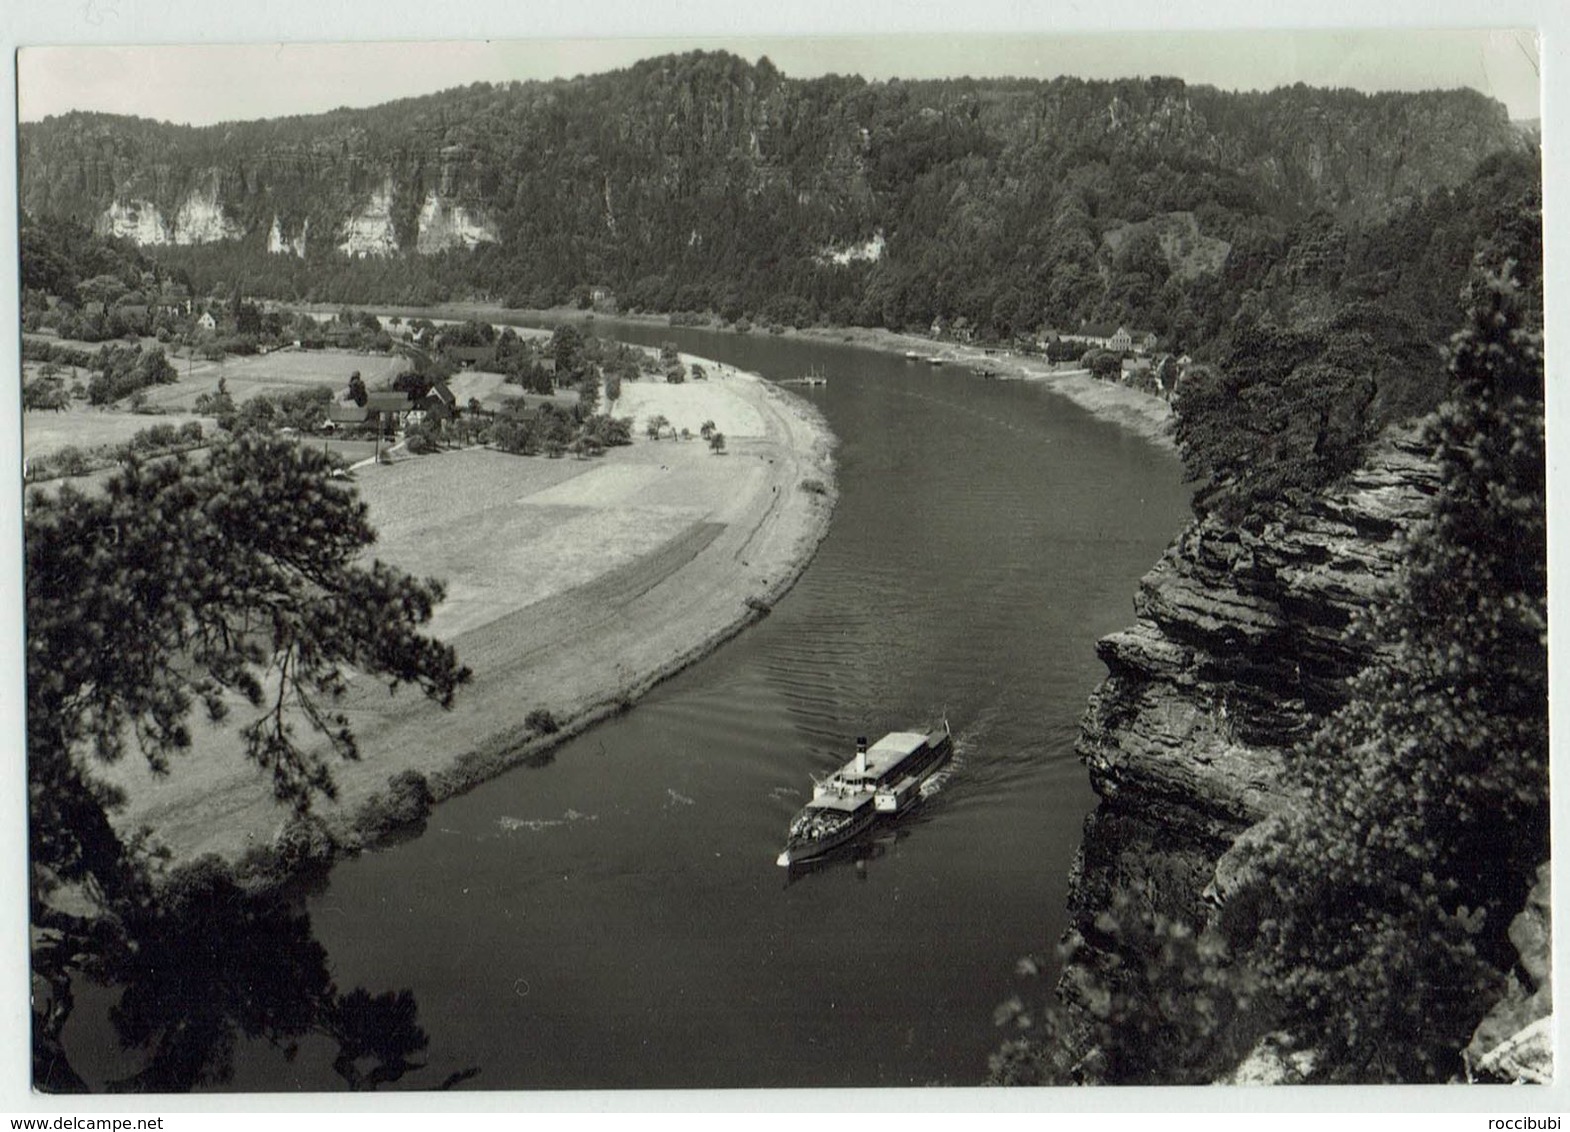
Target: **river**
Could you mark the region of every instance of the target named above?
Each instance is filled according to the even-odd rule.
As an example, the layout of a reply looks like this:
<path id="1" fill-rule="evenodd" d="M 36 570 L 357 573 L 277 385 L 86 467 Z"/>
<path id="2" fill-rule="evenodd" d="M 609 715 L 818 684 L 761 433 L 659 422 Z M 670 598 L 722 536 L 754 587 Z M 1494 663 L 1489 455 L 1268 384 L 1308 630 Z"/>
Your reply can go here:
<path id="1" fill-rule="evenodd" d="M 561 747 L 544 766 L 520 768 L 438 808 L 423 836 L 339 865 L 303 901 L 337 986 L 410 989 L 430 1044 L 400 1086 L 426 1088 L 461 1073 L 470 1089 L 976 1085 L 1002 1036 L 992 1012 L 1011 995 L 1041 996 L 1050 985 L 1069 868 L 1093 797 L 1072 747 L 1086 699 L 1104 672 L 1093 649 L 1096 637 L 1130 622 L 1134 586 L 1186 519 L 1188 494 L 1176 459 L 1032 383 L 981 380 L 959 367 L 933 367 L 846 345 L 601 322 L 598 333 L 680 348 L 780 379 L 819 369 L 829 385 L 797 392 L 819 405 L 839 439 L 840 505 L 815 561 L 769 617 L 651 693 L 630 712 Z M 787 822 L 819 776 L 847 759 L 855 738 L 937 720 L 945 711 L 957 738 L 955 758 L 919 809 L 849 853 L 789 874 L 775 863 Z M 330 1043 L 308 1037 L 295 1056 L 241 1037 L 224 1089 L 341 1089 Z M 1015 965 L 1030 952 L 1050 957 L 1040 980 L 1021 980 Z"/>

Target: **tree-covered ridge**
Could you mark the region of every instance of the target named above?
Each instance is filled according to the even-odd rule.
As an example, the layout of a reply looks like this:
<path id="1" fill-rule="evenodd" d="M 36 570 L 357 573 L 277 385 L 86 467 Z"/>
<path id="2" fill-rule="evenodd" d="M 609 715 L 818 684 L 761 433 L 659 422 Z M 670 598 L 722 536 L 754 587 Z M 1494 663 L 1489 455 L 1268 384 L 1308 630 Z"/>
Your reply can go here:
<path id="1" fill-rule="evenodd" d="M 422 302 L 482 293 L 526 305 L 551 305 L 590 285 L 611 288 L 626 307 L 707 310 L 797 324 L 821 320 L 902 327 L 958 318 L 1001 335 L 1108 320 L 1186 336 L 1207 295 L 1170 278 L 1183 255 L 1113 247 L 1107 235 L 1173 213 L 1189 213 L 1199 238 L 1232 248 L 1245 264 L 1317 208 L 1354 227 L 1459 180 L 1486 154 L 1518 144 L 1502 107 L 1472 92 L 1373 95 L 1299 87 L 1237 95 L 1169 79 L 866 81 L 856 77 L 785 78 L 771 64 L 700 52 L 645 61 L 620 72 L 551 82 L 472 86 L 370 109 L 192 129 L 81 113 L 22 128 L 22 207 L 31 212 L 97 219 L 114 199 L 150 200 L 169 219 L 193 193 L 211 193 L 245 234 L 239 241 L 168 250 L 204 279 L 244 277 L 255 290 L 280 297 Z M 494 223 L 498 242 L 428 257 L 412 256 L 419 213 L 433 192 Z M 387 185 L 398 260 L 345 263 L 333 249 L 348 216 Z M 265 253 L 275 217 L 287 237 L 305 231 L 306 257 Z M 833 260 L 882 236 L 879 257 Z"/>
<path id="2" fill-rule="evenodd" d="M 1454 391 L 1437 346 L 1467 307 L 1465 281 L 1476 256 L 1493 262 L 1506 241 L 1530 316 L 1541 321 L 1541 173 L 1532 154 L 1500 154 L 1485 160 L 1461 186 L 1442 189 L 1377 226 L 1349 230 L 1324 212 L 1315 213 L 1261 258 L 1252 274 L 1235 278 L 1239 293 L 1205 352 L 1213 363 L 1191 370 L 1174 397 L 1176 432 L 1189 476 L 1201 483 L 1195 508 L 1236 519 L 1280 505 L 1300 503 L 1356 466 L 1369 442 L 1388 425 L 1430 413 Z"/>

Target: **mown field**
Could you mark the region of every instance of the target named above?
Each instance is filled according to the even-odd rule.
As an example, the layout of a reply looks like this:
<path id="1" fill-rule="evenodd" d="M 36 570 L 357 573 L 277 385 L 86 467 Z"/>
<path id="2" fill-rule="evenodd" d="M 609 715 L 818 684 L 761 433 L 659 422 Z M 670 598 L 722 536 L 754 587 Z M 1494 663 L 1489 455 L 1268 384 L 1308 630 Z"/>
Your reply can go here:
<path id="1" fill-rule="evenodd" d="M 205 433 L 217 428 L 214 419 L 187 412 L 176 412 L 154 415 L 96 409 L 83 402 L 73 402 L 72 407 L 63 411 L 30 411 L 23 414 L 23 456 L 28 459 L 52 454 L 71 446 L 86 450 L 103 445 L 117 445 L 130 440 L 133 435 L 155 425 L 166 424 L 178 427 L 190 421 L 201 421 Z"/>
<path id="2" fill-rule="evenodd" d="M 213 419 L 193 412 L 197 397 L 215 392 L 221 379 L 236 404 L 263 394 L 276 394 L 308 387 L 326 387 L 336 392 L 347 389 L 349 375 L 358 370 L 369 388 L 385 387 L 409 363 L 397 356 L 369 355 L 346 351 L 285 351 L 254 357 L 230 357 L 221 362 L 194 361 L 178 357 L 170 357 L 179 375 L 175 383 L 147 388 L 145 401 L 152 414 L 94 407 L 76 400 L 67 411 L 31 411 L 23 414 L 23 448 L 26 459 L 51 454 L 71 445 L 83 449 L 126 442 L 136 433 L 157 424 L 179 425 L 200 419 L 208 432 L 216 427 Z M 372 454 L 375 447 L 348 445 L 347 459 L 361 459 Z M 62 373 L 67 383 L 87 381 L 90 375 L 80 369 Z M 40 366 L 35 362 L 23 366 L 23 381 L 36 379 Z M 82 343 L 83 348 L 96 349 L 97 344 Z"/>
<path id="3" fill-rule="evenodd" d="M 696 436 L 705 422 L 713 421 L 717 429 L 730 439 L 761 437 L 766 431 L 763 416 L 749 399 L 736 396 L 731 386 L 735 378 L 727 378 L 714 363 L 684 354 L 683 362 L 703 364 L 711 375 L 707 380 L 670 385 L 655 377 L 623 382 L 619 401 L 606 408 L 617 416 L 633 416 L 635 432 L 641 436 L 649 419 L 656 415 L 664 415 L 677 432 L 684 428 Z"/>
<path id="4" fill-rule="evenodd" d="M 169 409 L 189 409 L 201 394 L 214 392 L 221 378 L 236 404 L 262 394 L 276 394 L 309 387 L 328 387 L 336 392 L 346 390 L 351 373 L 358 371 L 369 389 L 385 388 L 397 374 L 411 367 L 402 356 L 367 354 L 350 351 L 309 351 L 283 350 L 257 357 L 229 357 L 219 362 L 191 361 L 183 358 L 171 360 L 180 374 L 177 382 L 147 390 L 147 403 Z"/>

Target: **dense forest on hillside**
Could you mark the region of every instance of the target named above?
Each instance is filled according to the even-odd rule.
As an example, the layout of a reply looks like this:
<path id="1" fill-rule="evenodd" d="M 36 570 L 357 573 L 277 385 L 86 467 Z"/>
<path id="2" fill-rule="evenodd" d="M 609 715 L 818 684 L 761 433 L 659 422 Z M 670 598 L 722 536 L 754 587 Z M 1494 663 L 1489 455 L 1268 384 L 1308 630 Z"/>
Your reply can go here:
<path id="1" fill-rule="evenodd" d="M 1447 280 L 1426 269 L 1434 257 L 1460 269 L 1473 250 L 1448 221 L 1468 206 L 1430 202 L 1434 223 L 1398 221 L 1495 152 L 1521 146 L 1501 106 L 1469 91 L 1369 95 L 1296 86 L 1261 94 L 1227 93 L 1170 79 L 867 81 L 854 76 L 791 80 L 769 64 L 704 52 L 645 61 L 621 72 L 546 83 L 477 85 L 364 110 L 197 128 L 78 113 L 22 128 L 23 210 L 98 223 L 114 201 L 146 201 L 171 222 L 191 200 L 210 202 L 237 238 L 159 249 L 203 288 L 243 281 L 247 291 L 281 298 L 419 303 L 482 296 L 515 305 L 552 306 L 607 288 L 625 309 L 703 311 L 793 326 L 824 322 L 924 329 L 936 318 L 998 337 L 1107 322 L 1152 329 L 1186 350 L 1212 339 L 1239 300 L 1267 283 L 1272 267 L 1310 276 L 1330 266 L 1369 277 L 1369 286 L 1420 290 Z M 420 212 L 435 198 L 488 224 L 494 241 L 420 255 Z M 401 252 L 353 259 L 335 250 L 348 219 L 379 191 L 387 192 L 386 220 Z M 267 252 L 274 229 L 305 253 Z M 1380 278 L 1393 264 L 1412 265 L 1410 278 Z"/>

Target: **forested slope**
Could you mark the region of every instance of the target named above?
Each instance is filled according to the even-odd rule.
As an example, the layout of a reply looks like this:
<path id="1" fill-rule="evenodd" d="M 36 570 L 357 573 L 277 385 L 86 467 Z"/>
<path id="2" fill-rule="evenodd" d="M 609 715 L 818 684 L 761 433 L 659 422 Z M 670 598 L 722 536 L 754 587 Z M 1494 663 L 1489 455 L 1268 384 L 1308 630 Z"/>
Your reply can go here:
<path id="1" fill-rule="evenodd" d="M 1240 295 L 1308 229 L 1333 241 L 1365 231 L 1467 177 L 1484 156 L 1521 145 L 1502 106 L 1470 91 L 1372 95 L 1301 87 L 1238 95 L 1169 79 L 868 81 L 855 77 L 787 78 L 769 63 L 703 52 L 644 61 L 624 71 L 545 83 L 477 85 L 363 110 L 196 128 L 77 113 L 21 128 L 22 208 L 35 216 L 68 216 L 164 249 L 203 285 L 243 278 L 248 289 L 287 298 L 416 302 L 484 295 L 520 304 L 554 305 L 592 286 L 614 290 L 625 309 L 704 310 L 800 325 L 820 320 L 901 327 L 957 320 L 999 335 L 1106 320 L 1150 328 L 1184 342 L 1212 336 L 1218 298 Z"/>

